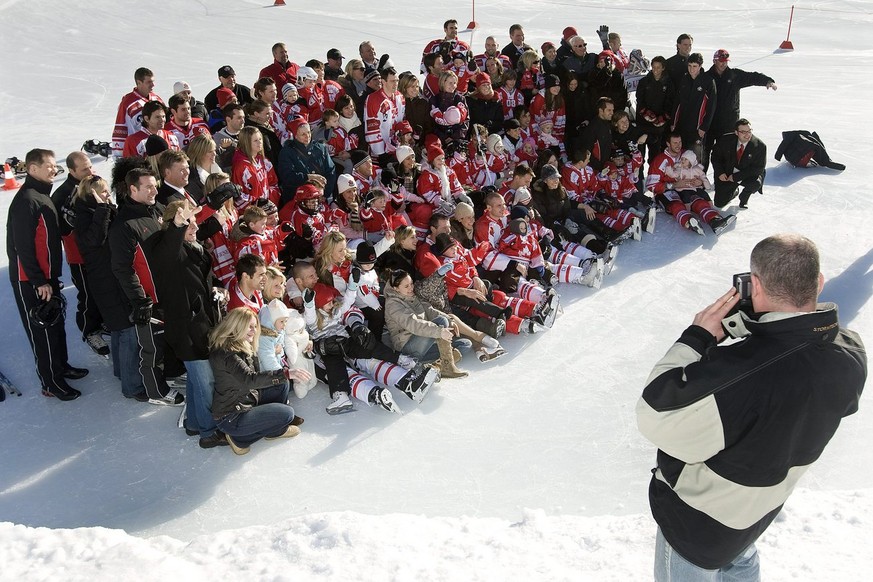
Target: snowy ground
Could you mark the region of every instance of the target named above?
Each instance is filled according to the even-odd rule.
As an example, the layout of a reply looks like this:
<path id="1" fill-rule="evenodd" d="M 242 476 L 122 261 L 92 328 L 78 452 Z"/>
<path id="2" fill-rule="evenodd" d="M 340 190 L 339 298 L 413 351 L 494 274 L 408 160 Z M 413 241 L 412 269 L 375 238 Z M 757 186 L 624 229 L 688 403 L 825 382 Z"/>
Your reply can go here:
<path id="1" fill-rule="evenodd" d="M 260 443 L 243 459 L 225 449 L 202 450 L 176 426 L 177 410 L 138 405 L 123 399 L 109 368 L 70 333 L 71 363 L 89 366 L 92 375 L 76 384 L 85 396 L 69 405 L 40 397 L 31 357 L 7 284 L 0 283 L 0 329 L 5 330 L 0 367 L 26 394 L 0 404 L 0 522 L 0 579 L 205 578 L 211 574 L 239 573 L 248 579 L 497 580 L 630 580 L 650 577 L 654 531 L 645 496 L 655 451 L 637 432 L 632 410 L 649 370 L 700 308 L 728 288 L 732 273 L 747 270 L 749 250 L 772 232 L 799 231 L 819 243 L 827 284 L 822 298 L 840 303 L 841 322 L 873 342 L 870 190 L 866 167 L 873 124 L 862 109 L 873 93 L 871 76 L 859 74 L 872 53 L 870 3 L 833 1 L 797 6 L 792 34 L 795 53 L 774 53 L 786 33 L 788 8 L 778 3 L 740 1 L 701 11 L 698 4 L 616 0 L 607 10 L 589 2 L 478 2 L 474 49 L 479 52 L 488 33 L 504 45 L 509 24 L 522 22 L 531 46 L 558 39 L 564 26 L 575 25 L 592 47 L 601 22 L 622 33 L 626 48 L 670 56 L 678 33 L 689 31 L 706 59 L 716 48 L 730 49 L 733 67 L 763 71 L 776 79 L 779 91 L 744 90 L 741 110 L 770 149 L 766 196 L 756 196 L 730 233 L 699 238 L 662 219 L 655 234 L 623 246 L 616 269 L 599 292 L 577 288 L 562 289 L 565 311 L 553 330 L 534 338 L 507 338 L 510 355 L 490 365 L 465 361 L 470 379 L 446 381 L 419 407 L 406 400 L 402 417 L 368 409 L 334 419 L 322 412 L 328 396 L 319 390 L 298 405 L 305 433 L 290 443 Z M 215 69 L 232 63 L 241 82 L 250 86 L 276 40 L 288 41 L 292 57 L 300 63 L 337 45 L 348 58 L 367 37 L 403 70 L 417 68 L 418 52 L 450 16 L 468 22 L 469 2 L 388 4 L 324 2 L 307 9 L 238 1 L 122 3 L 94 0 L 81 12 L 62 2 L 0 2 L 2 77 L 0 88 L 0 153 L 21 157 L 32 147 L 51 147 L 62 157 L 90 137 L 108 141 L 118 99 L 132 87 L 132 70 L 141 65 L 155 70 L 158 94 L 169 98 L 173 81 L 186 79 L 200 98 L 216 84 Z M 759 545 L 767 580 L 862 580 L 872 564 L 873 449 L 865 445 L 873 423 L 868 389 L 858 414 L 848 419 Z M 846 171 L 796 170 L 771 159 L 784 129 L 815 129 Z M 0 212 L 5 216 L 12 195 L 1 193 Z M 0 278 L 6 281 L 6 256 L 0 257 Z"/>

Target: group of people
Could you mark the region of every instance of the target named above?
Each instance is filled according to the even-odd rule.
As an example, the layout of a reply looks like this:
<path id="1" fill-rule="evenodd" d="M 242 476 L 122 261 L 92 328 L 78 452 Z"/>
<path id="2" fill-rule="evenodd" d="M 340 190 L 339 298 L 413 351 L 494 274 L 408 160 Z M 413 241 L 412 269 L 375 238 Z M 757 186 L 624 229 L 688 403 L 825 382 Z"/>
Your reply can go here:
<path id="1" fill-rule="evenodd" d="M 378 57 L 371 41 L 363 41 L 344 68 L 342 51 L 330 49 L 326 61 L 291 62 L 285 43 L 272 46 L 273 61 L 250 88 L 238 83 L 231 64 L 218 68 L 219 85 L 199 102 L 185 81 L 176 82 L 167 104 L 154 91 L 154 73 L 145 67 L 134 71 L 135 87 L 119 104 L 111 147 L 117 157 L 110 180 L 95 176 L 88 156 L 78 151 L 67 156 L 68 179 L 52 193 L 54 152 L 35 148 L 25 161 L 28 177 L 11 209 L 8 246 L 19 309 L 35 353 L 44 393 L 68 401 L 80 393 L 65 382 L 88 373 L 67 363 L 62 318 L 37 317 L 62 311 L 59 281 L 61 243 L 78 289 L 77 327 L 95 353 L 111 358 L 124 396 L 145 402 L 180 405 L 188 398 L 186 427 L 207 447 L 225 442 L 211 394 L 225 391 L 208 361 L 218 340 L 208 338 L 239 307 L 257 314 L 258 337 L 249 342 L 245 324 L 235 322 L 237 356 L 253 356 L 240 346 L 273 345 L 278 356 L 253 360 L 292 375 L 308 390 L 319 375 L 330 387 L 330 414 L 354 410 L 352 399 L 398 411 L 388 386 L 420 400 L 437 379 L 467 375 L 457 364 L 468 347 L 484 362 L 505 353 L 498 340 L 504 333 L 538 333 L 551 327 L 560 310 L 556 284 L 573 283 L 598 288 L 615 263 L 619 244 L 654 230 L 656 210 L 665 209 L 683 226 L 703 234 L 702 222 L 718 233 L 734 220 L 713 207 L 707 188 L 708 147 L 683 149 L 683 139 L 706 145 L 712 118 L 717 131 L 736 126 L 714 143 L 715 203 L 721 207 L 739 192 L 741 206 L 762 186 L 765 149 L 738 110 L 738 89 L 751 83 L 776 87 L 768 77 L 727 67 L 727 51 L 717 51 L 711 73 L 701 73 L 688 34 L 677 39 L 677 56 L 647 61 L 638 50 L 625 54 L 620 36 L 603 26 L 597 32 L 604 50 L 593 54 L 573 27 L 566 28 L 559 43 L 545 42 L 540 53 L 525 44 L 523 27 L 512 25 L 509 44 L 499 52 L 492 36 L 478 56 L 457 35 L 457 21 L 448 20 L 442 37 L 425 46 L 420 63 L 423 79 L 408 71 L 399 74 L 388 54 Z M 693 107 L 702 128 L 688 134 L 688 85 L 728 76 L 725 101 L 712 96 Z M 637 113 L 631 112 L 627 85 L 637 82 Z M 648 176 L 642 180 L 648 146 Z"/>
<path id="2" fill-rule="evenodd" d="M 763 187 L 766 149 L 739 110 L 739 90 L 754 85 L 777 88 L 770 77 L 729 67 L 729 52 L 718 50 L 707 72 L 689 34 L 678 36 L 675 56 L 645 59 L 639 51 L 624 52 L 621 36 L 602 26 L 597 32 L 603 50 L 591 52 L 574 27 L 566 27 L 559 42 L 543 42 L 539 52 L 526 44 L 522 25 L 510 27 L 510 42 L 501 50 L 490 35 L 480 55 L 459 38 L 456 20 L 423 49 L 419 75 L 398 69 L 367 40 L 348 64 L 338 48 L 301 66 L 291 61 L 286 45 L 278 42 L 252 89 L 237 82 L 232 65 L 218 68 L 219 85 L 200 102 L 181 80 L 164 106 L 149 68 L 135 71 L 136 88 L 121 100 L 111 143 L 116 160 L 109 179 L 97 176 L 83 151 L 67 155 L 68 178 L 52 193 L 57 167 L 53 151 L 34 148 L 25 159 L 27 178 L 10 206 L 7 240 L 13 294 L 34 354 L 43 394 L 66 402 L 81 394 L 67 383 L 89 372 L 68 363 L 61 286 L 62 244 L 78 294 L 75 324 L 93 351 L 110 358 L 125 397 L 154 404 L 187 405 L 183 426 L 205 448 L 226 445 L 244 455 L 257 440 L 294 437 L 303 421 L 290 405 L 323 381 L 330 393 L 329 414 L 352 412 L 357 402 L 399 413 L 392 389 L 419 403 L 438 380 L 468 375 L 458 365 L 466 349 L 485 362 L 505 354 L 499 340 L 505 333 L 532 334 L 550 329 L 560 311 L 559 283 L 598 287 L 615 262 L 619 244 L 652 231 L 661 208 L 687 229 L 703 234 L 705 223 L 718 235 L 736 219 L 718 210 L 738 196 L 740 209 Z M 760 432 L 730 420 L 754 399 L 768 409 L 734 417 L 761 418 L 777 413 L 760 393 L 773 387 L 769 377 L 749 383 L 759 370 L 810 345 L 849 388 L 856 386 L 864 352 L 855 336 L 839 330 L 834 309 L 812 316 L 819 287 L 817 254 L 808 240 L 782 236 L 762 242 L 752 255 L 752 300 L 755 310 L 787 313 L 763 319 L 737 314 L 730 334 L 754 338 L 735 347 L 714 348 L 726 336 L 720 323 L 739 298 L 732 291 L 702 313 L 655 369 L 638 407 L 640 427 L 662 450 L 650 493 L 659 529 L 659 578 L 709 568 L 752 568 L 750 542 L 765 528 L 796 481 L 792 471 L 813 461 L 843 415 L 855 410 L 860 389 L 793 408 L 800 421 L 825 409 L 829 415 L 798 452 L 784 458 L 777 476 L 768 465 L 753 480 L 735 472 L 737 452 L 784 441 L 783 419 Z M 778 487 L 780 493 L 752 503 L 743 516 L 731 516 L 727 506 L 684 482 L 688 471 L 695 481 L 742 498 L 750 486 Z M 789 366 L 797 388 L 820 382 L 805 360 Z M 777 347 L 767 347 L 772 332 L 789 338 Z M 627 87 L 637 87 L 633 110 Z M 728 386 L 742 378 L 745 392 Z"/>

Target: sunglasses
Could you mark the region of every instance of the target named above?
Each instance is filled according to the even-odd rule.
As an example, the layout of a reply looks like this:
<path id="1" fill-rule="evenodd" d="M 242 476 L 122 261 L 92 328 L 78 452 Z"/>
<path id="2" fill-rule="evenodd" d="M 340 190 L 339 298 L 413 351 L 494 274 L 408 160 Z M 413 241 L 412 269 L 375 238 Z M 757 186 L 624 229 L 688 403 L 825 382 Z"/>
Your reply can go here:
<path id="1" fill-rule="evenodd" d="M 409 274 L 405 270 L 401 269 L 394 269 L 391 273 L 390 281 L 389 281 L 392 287 L 397 287 Z"/>

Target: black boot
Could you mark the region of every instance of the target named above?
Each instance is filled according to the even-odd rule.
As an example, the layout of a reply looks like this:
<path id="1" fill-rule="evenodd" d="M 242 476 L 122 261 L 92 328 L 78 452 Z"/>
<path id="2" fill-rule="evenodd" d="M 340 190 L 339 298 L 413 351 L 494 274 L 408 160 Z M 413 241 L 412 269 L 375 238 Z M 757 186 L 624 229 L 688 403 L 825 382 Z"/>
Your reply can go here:
<path id="1" fill-rule="evenodd" d="M 66 364 L 63 369 L 63 376 L 65 379 L 76 380 L 83 378 L 88 375 L 89 371 L 88 369 L 74 367 L 68 364 Z"/>

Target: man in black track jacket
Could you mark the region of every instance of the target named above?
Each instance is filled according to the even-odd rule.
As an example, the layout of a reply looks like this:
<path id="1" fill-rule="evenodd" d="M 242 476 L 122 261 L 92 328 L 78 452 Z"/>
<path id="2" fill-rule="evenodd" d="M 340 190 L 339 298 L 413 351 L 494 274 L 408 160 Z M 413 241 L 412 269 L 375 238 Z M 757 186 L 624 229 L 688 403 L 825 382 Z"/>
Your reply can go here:
<path id="1" fill-rule="evenodd" d="M 36 370 L 45 396 L 65 401 L 76 399 L 82 394 L 68 385 L 66 379 L 78 379 L 86 376 L 89 370 L 70 367 L 68 361 L 63 308 L 65 304 L 57 302 L 61 289 L 62 253 L 57 211 L 50 197 L 53 179 L 57 172 L 56 160 L 52 150 L 34 149 L 27 153 L 25 160 L 27 176 L 23 184 L 12 200 L 9 210 L 7 225 L 7 250 L 10 280 L 17 307 L 36 362 Z M 47 303 L 52 309 L 41 317 L 33 318 L 29 314 Z"/>
<path id="2" fill-rule="evenodd" d="M 650 506 L 658 528 L 656 543 L 655 581 L 713 579 L 714 570 L 730 574 L 733 580 L 759 580 L 759 564 L 754 542 L 774 520 L 805 470 L 817 459 L 845 416 L 855 413 L 866 379 L 866 354 L 858 334 L 840 327 L 835 304 L 815 304 L 824 281 L 820 272 L 818 252 L 813 242 L 799 235 L 779 234 L 760 241 L 752 251 L 750 294 L 754 316 L 741 312 L 727 316 L 740 300 L 734 288 L 701 312 L 654 368 L 637 406 L 637 423 L 644 436 L 658 446 L 657 463 L 649 489 Z M 719 346 L 728 335 L 741 341 Z"/>

